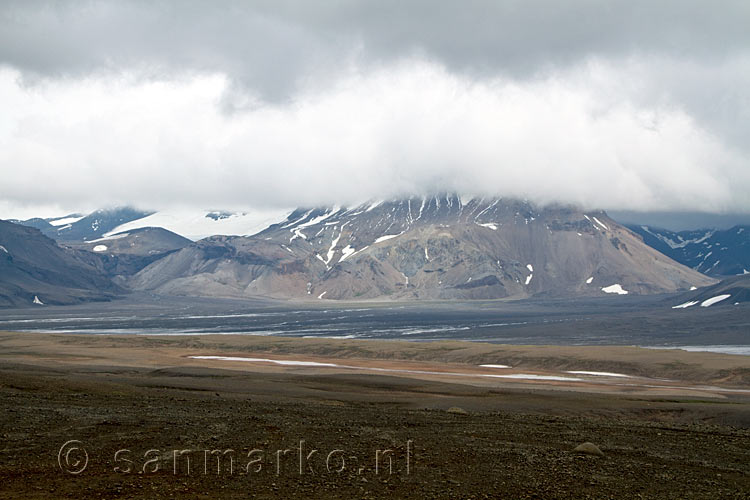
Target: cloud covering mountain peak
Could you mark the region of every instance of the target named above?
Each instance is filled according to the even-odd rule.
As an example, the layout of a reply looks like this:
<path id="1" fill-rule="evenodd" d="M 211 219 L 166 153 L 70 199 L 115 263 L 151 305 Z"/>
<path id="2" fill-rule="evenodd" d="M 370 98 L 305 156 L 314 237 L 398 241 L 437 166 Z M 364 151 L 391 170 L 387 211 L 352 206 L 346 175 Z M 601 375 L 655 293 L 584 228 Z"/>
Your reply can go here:
<path id="1" fill-rule="evenodd" d="M 744 2 L 726 2 L 719 8 L 681 3 L 616 2 L 606 5 L 584 1 L 524 6 L 516 2 L 439 3 L 380 3 L 356 2 L 324 7 L 292 2 L 229 2 L 214 7 L 198 2 L 133 2 L 5 3 L 0 18 L 0 89 L 4 115 L 0 122 L 0 163 L 4 179 L 0 192 L 6 206 L 54 204 L 77 210 L 109 204 L 132 204 L 156 208 L 187 204 L 228 208 L 332 204 L 441 191 L 524 197 L 543 203 L 559 201 L 609 209 L 750 212 L 750 147 L 744 139 L 750 131 L 750 37 L 743 28 L 750 17 Z"/>

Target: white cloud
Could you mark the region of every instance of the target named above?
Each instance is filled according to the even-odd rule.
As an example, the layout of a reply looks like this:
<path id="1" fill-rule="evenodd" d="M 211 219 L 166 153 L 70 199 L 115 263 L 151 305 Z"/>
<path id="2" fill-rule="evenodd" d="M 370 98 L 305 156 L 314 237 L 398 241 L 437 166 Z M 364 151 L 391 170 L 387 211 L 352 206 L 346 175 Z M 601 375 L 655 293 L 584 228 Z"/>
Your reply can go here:
<path id="1" fill-rule="evenodd" d="M 688 109 L 669 99 L 662 99 L 642 61 L 615 63 L 596 60 L 522 81 L 499 77 L 476 80 L 423 58 L 355 68 L 328 84 L 303 87 L 289 100 L 272 103 L 250 99 L 251 105 L 225 114 L 226 97 L 232 89 L 232 79 L 221 73 L 185 73 L 166 79 L 141 79 L 136 72 L 118 76 L 111 73 L 45 81 L 30 87 L 20 84 L 20 72 L 7 68 L 0 72 L 0 165 L 0 197 L 9 205 L 51 203 L 75 209 L 127 203 L 156 208 L 175 204 L 218 208 L 348 203 L 364 199 L 440 190 L 527 197 L 540 202 L 562 201 L 612 209 L 661 210 L 750 211 L 750 176 L 747 154 L 696 121 Z"/>

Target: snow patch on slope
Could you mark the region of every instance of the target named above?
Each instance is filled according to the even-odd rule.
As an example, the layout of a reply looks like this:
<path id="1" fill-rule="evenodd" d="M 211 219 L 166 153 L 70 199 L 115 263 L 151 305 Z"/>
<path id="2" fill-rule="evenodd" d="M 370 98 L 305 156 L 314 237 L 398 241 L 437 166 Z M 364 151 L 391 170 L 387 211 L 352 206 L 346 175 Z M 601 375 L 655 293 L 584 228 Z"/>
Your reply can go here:
<path id="1" fill-rule="evenodd" d="M 73 216 L 71 217 L 66 217 L 52 220 L 48 220 L 49 224 L 56 227 L 70 225 L 84 218 L 84 216 Z"/>
<path id="2" fill-rule="evenodd" d="M 649 226 L 641 226 L 641 229 L 650 234 L 669 246 L 670 248 L 675 249 L 683 248 L 690 244 L 699 244 L 710 238 L 716 231 L 709 231 L 699 238 L 685 240 L 681 236 L 677 235 L 678 241 L 676 241 L 662 234 L 650 230 Z"/>
<path id="3" fill-rule="evenodd" d="M 628 291 L 624 290 L 620 284 L 614 284 L 609 286 L 601 288 L 602 291 L 606 293 L 623 295 L 628 294 Z"/>
<path id="4" fill-rule="evenodd" d="M 730 297 L 732 295 L 728 294 L 722 294 L 705 300 L 701 303 L 701 307 L 709 307 Z"/>
<path id="5" fill-rule="evenodd" d="M 594 215 L 593 220 L 601 226 L 606 230 L 610 229 L 598 219 Z"/>
<path id="6" fill-rule="evenodd" d="M 118 233 L 146 227 L 159 227 L 174 232 L 194 241 L 215 235 L 230 235 L 248 236 L 256 234 L 270 226 L 286 219 L 293 211 L 288 209 L 281 210 L 256 210 L 249 212 L 238 212 L 228 213 L 226 217 L 209 218 L 210 211 L 182 210 L 170 210 L 160 211 L 153 214 L 119 226 L 104 235 L 105 237 Z"/>
<path id="7" fill-rule="evenodd" d="M 356 253 L 356 251 L 351 245 L 347 245 L 343 250 L 342 248 L 342 256 L 339 262 L 342 262 L 355 253 Z"/>
<path id="8" fill-rule="evenodd" d="M 672 309 L 685 309 L 689 307 L 691 307 L 699 303 L 699 301 L 690 301 L 674 306 L 673 305 Z"/>
<path id="9" fill-rule="evenodd" d="M 385 235 L 380 237 L 376 239 L 374 243 L 380 243 L 380 242 L 389 240 L 397 237 L 404 233 L 398 233 L 400 234 L 389 235 Z"/>

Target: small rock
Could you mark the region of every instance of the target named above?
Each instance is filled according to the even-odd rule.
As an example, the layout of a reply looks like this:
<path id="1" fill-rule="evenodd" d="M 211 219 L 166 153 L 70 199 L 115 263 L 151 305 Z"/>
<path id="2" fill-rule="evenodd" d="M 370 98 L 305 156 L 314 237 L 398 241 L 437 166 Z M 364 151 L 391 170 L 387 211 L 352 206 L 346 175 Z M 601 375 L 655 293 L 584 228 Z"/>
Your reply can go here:
<path id="1" fill-rule="evenodd" d="M 576 453 L 591 455 L 603 457 L 604 453 L 600 449 L 599 447 L 594 444 L 590 442 L 586 442 L 579 445 L 573 450 Z"/>
<path id="2" fill-rule="evenodd" d="M 468 415 L 468 412 L 462 408 L 458 407 L 452 407 L 447 410 L 448 414 L 449 413 L 464 415 Z"/>

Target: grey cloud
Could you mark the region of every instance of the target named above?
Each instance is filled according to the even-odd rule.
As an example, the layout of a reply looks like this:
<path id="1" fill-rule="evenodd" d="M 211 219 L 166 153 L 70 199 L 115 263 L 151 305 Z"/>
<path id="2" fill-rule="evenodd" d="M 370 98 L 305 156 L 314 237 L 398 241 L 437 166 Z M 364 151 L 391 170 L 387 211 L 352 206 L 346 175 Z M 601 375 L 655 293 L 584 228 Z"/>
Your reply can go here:
<path id="1" fill-rule="evenodd" d="M 750 132 L 750 2 L 739 0 L 712 2 L 689 0 L 618 0 L 468 1 L 400 0 L 315 2 L 280 0 L 256 1 L 69 1 L 10 1 L 0 6 L 0 61 L 22 70 L 27 83 L 45 77 L 77 77 L 94 73 L 134 70 L 152 79 L 206 71 L 226 74 L 235 82 L 223 101 L 227 110 L 260 100 L 278 102 L 293 99 L 303 86 L 325 86 L 351 71 L 390 63 L 406 57 L 422 56 L 472 78 L 533 78 L 598 59 L 624 65 L 633 59 L 650 64 L 647 72 L 632 75 L 634 86 L 644 87 L 631 99 L 671 100 L 737 147 L 750 148 L 744 139 Z M 736 59 L 745 65 L 738 72 Z"/>
<path id="2" fill-rule="evenodd" d="M 173 201 L 200 196 L 203 188 L 214 190 L 212 203 L 226 199 L 237 205 L 249 193 L 263 202 L 292 203 L 451 187 L 468 191 L 503 185 L 513 194 L 600 204 L 608 201 L 621 208 L 728 210 L 750 211 L 750 142 L 750 3 L 745 0 L 714 2 L 682 0 L 398 1 L 138 1 L 28 1 L 0 3 L 0 64 L 17 68 L 27 86 L 39 81 L 53 100 L 48 110 L 32 99 L 33 111 L 15 109 L 14 119 L 25 126 L 0 131 L 8 146 L 0 154 L 7 164 L 26 162 L 37 175 L 53 179 L 50 157 L 78 173 L 110 168 L 123 177 L 119 186 L 58 181 L 56 196 L 68 202 L 88 192 L 125 202 L 137 192 L 144 202 L 163 194 Z M 174 108 L 159 108 L 160 93 L 153 100 L 154 115 L 111 105 L 110 93 L 127 102 L 132 96 L 99 88 L 100 81 L 125 80 L 142 93 L 141 82 L 177 81 L 186 87 L 207 75 L 226 75 L 219 98 L 210 93 L 194 110 L 194 120 L 214 124 L 208 132 L 175 125 Z M 56 122 L 60 114 L 88 103 L 69 88 L 85 80 L 113 116 L 111 121 L 91 113 L 74 124 Z M 0 186 L 0 194 L 18 202 L 40 196 L 35 177 L 18 174 Z M 205 172 L 214 157 L 229 179 L 226 186 Z M 541 180 L 527 193 L 523 169 Z M 193 109 L 195 98 L 191 92 L 177 109 Z M 633 191 L 617 198 L 612 181 Z M 233 116 L 213 116 L 214 101 Z M 259 189 L 253 182 L 264 175 L 268 184 Z M 147 179 L 123 175 L 140 169 Z M 154 169 L 163 166 L 165 172 L 154 181 Z M 174 181 L 181 167 L 189 177 Z M 153 135 L 169 139 L 155 144 Z"/>
<path id="3" fill-rule="evenodd" d="M 56 76 L 131 65 L 223 72 L 267 96 L 291 91 L 290 82 L 343 69 L 354 51 L 365 63 L 379 63 L 419 52 L 446 65 L 449 69 L 480 74 L 524 76 L 556 66 L 576 63 L 588 57 L 622 57 L 637 53 L 713 61 L 747 51 L 750 40 L 750 4 L 744 0 L 717 2 L 671 0 L 658 2 L 646 1 L 551 0 L 534 2 L 516 1 L 346 1 L 312 2 L 300 1 L 210 2 L 190 0 L 170 2 L 121 1 L 5 2 L 0 19 L 0 60 L 35 74 Z"/>

